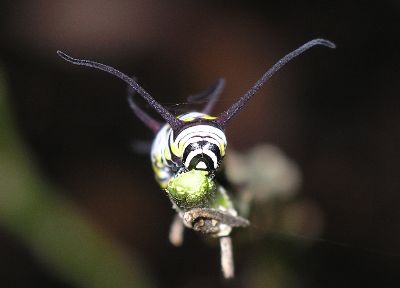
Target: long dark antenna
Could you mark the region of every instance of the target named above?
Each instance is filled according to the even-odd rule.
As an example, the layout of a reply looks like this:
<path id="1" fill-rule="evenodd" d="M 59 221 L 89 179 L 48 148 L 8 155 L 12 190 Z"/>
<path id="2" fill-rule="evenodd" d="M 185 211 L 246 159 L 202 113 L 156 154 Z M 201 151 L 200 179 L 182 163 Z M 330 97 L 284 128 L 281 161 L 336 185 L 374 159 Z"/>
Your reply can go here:
<path id="1" fill-rule="evenodd" d="M 224 127 L 227 123 L 252 97 L 271 77 L 275 73 L 290 61 L 304 52 L 314 46 L 319 45 L 325 46 L 331 48 L 335 48 L 336 46 L 333 42 L 323 39 L 314 39 L 304 44 L 295 50 L 286 55 L 270 68 L 242 97 L 228 109 L 220 114 L 219 117 L 214 121 L 222 127 Z"/>
<path id="2" fill-rule="evenodd" d="M 61 51 L 57 51 L 57 53 L 60 57 L 66 61 L 71 63 L 77 65 L 85 66 L 101 70 L 111 74 L 119 78 L 125 82 L 130 86 L 149 103 L 150 106 L 154 108 L 171 127 L 175 131 L 179 130 L 180 127 L 182 127 L 183 123 L 182 121 L 178 119 L 167 110 L 159 103 L 146 91 L 135 81 L 123 73 L 116 69 L 107 65 L 88 60 L 78 59 L 72 57 L 68 55 Z"/>

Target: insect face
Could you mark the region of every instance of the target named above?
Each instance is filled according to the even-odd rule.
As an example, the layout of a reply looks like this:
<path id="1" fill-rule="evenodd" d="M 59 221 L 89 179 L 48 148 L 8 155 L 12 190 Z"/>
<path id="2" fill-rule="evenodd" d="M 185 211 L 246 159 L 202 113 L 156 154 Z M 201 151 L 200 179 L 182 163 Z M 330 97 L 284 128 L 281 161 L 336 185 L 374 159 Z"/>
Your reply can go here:
<path id="1" fill-rule="evenodd" d="M 182 163 L 186 170 L 190 170 L 194 169 L 199 170 L 213 172 L 218 169 L 219 165 L 224 157 L 227 144 L 226 137 L 224 133 L 221 129 L 217 128 L 208 115 L 202 113 L 192 112 L 179 117 L 186 124 L 174 139 L 173 132 L 170 136 L 170 144 L 171 152 L 178 158 L 182 159 Z"/>

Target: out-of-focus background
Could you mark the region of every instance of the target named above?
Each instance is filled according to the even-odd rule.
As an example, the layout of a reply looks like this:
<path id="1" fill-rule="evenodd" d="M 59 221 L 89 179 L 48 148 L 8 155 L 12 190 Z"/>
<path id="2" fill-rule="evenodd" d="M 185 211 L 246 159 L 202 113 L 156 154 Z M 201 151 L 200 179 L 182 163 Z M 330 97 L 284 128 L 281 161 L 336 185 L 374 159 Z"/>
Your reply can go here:
<path id="1" fill-rule="evenodd" d="M 114 0 L 28 1 L 3 1 L 0 5 L 0 134 L 0 287 L 394 287 L 398 287 L 400 248 L 400 104 L 399 89 L 400 63 L 399 44 L 400 6 L 397 1 L 187 1 Z M 71 65 L 58 58 L 55 52 L 60 49 L 74 56 L 106 63 L 136 77 L 141 85 L 162 104 L 177 114 L 190 108 L 185 97 L 205 90 L 219 77 L 225 77 L 226 87 L 215 110 L 216 114 L 227 108 L 251 86 L 267 68 L 285 54 L 317 36 L 337 43 L 338 49 L 314 48 L 291 63 L 276 75 L 232 121 L 227 129 L 229 147 L 238 160 L 229 162 L 259 172 L 271 166 L 268 161 L 254 165 L 244 159 L 267 159 L 253 151 L 266 143 L 276 146 L 296 165 L 298 172 L 297 191 L 271 201 L 250 213 L 253 226 L 233 233 L 237 279 L 225 284 L 220 274 L 218 246 L 187 230 L 182 248 L 172 247 L 167 237 L 173 213 L 169 200 L 154 181 L 148 156 L 133 152 L 132 143 L 152 140 L 152 134 L 130 111 L 127 104 L 125 84 L 104 73 Z M 137 100 L 144 109 L 151 111 L 143 101 Z"/>

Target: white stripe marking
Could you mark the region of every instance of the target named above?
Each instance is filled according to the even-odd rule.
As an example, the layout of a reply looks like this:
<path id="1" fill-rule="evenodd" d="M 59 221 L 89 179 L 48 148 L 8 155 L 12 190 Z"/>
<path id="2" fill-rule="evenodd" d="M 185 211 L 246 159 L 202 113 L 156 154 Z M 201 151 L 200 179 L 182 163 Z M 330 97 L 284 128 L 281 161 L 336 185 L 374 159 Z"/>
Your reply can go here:
<path id="1" fill-rule="evenodd" d="M 201 149 L 197 149 L 195 150 L 190 152 L 187 157 L 185 163 L 184 163 L 186 168 L 188 168 L 189 165 L 192 159 L 196 156 L 200 154 L 202 154 L 203 150 Z"/>
<path id="2" fill-rule="evenodd" d="M 206 162 L 200 161 L 202 162 L 199 162 L 196 166 L 197 169 L 207 169 L 207 167 L 205 163 Z"/>
<path id="3" fill-rule="evenodd" d="M 209 156 L 212 160 L 214 165 L 214 169 L 218 168 L 217 167 L 218 162 L 217 159 L 216 154 L 211 151 L 207 149 L 203 149 L 203 153 Z"/>

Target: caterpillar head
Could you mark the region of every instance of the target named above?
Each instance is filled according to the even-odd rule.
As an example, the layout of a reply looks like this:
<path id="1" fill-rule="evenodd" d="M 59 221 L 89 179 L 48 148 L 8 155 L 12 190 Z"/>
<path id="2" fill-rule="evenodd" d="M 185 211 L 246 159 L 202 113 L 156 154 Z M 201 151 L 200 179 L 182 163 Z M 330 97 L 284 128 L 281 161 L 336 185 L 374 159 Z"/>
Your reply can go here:
<path id="1" fill-rule="evenodd" d="M 182 164 L 185 170 L 192 170 L 193 169 L 213 172 L 217 170 L 225 154 L 227 143 L 226 137 L 224 131 L 216 125 L 213 121 L 215 118 L 199 112 L 192 112 L 178 117 L 180 120 L 185 122 L 186 124 L 177 134 L 173 133 L 170 136 L 169 142 L 171 150 L 177 157 L 182 159 Z"/>

